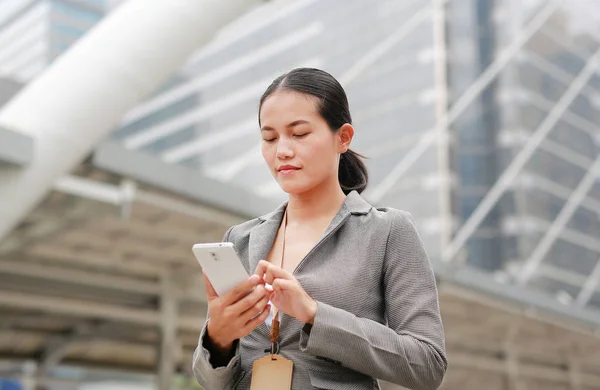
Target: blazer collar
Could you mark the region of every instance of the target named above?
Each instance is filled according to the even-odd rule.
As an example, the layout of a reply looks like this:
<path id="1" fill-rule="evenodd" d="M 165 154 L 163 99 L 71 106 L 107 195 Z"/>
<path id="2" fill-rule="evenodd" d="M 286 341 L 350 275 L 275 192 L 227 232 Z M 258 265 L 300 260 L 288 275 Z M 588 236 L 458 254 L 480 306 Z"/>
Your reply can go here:
<path id="1" fill-rule="evenodd" d="M 345 212 L 349 212 L 355 215 L 365 215 L 371 210 L 372 206 L 356 191 L 352 191 L 347 196 L 338 214 Z M 283 215 L 287 207 L 288 202 L 284 202 L 275 210 L 257 218 L 262 222 L 267 222 L 271 220 L 275 220 L 280 224 L 283 218 Z"/>
<path id="2" fill-rule="evenodd" d="M 285 211 L 288 203 L 284 202 L 274 211 L 258 218 L 261 223 L 251 229 L 249 243 L 249 260 L 250 272 L 254 272 L 258 264 L 261 259 L 266 259 L 273 245 Z M 342 206 L 327 229 L 325 235 L 335 228 L 346 219 L 346 214 L 359 215 L 365 215 L 371 210 L 372 206 L 359 195 L 357 191 L 353 191 L 347 195 Z"/>

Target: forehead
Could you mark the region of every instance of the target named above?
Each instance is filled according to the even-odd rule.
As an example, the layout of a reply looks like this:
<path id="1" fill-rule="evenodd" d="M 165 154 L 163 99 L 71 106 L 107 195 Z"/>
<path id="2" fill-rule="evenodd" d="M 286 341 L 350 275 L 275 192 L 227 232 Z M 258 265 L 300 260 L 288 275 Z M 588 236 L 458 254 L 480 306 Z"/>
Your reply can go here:
<path id="1" fill-rule="evenodd" d="M 274 93 L 265 99 L 261 108 L 260 115 L 261 122 L 269 121 L 290 120 L 298 119 L 298 117 L 318 117 L 317 108 L 317 100 L 309 95 L 291 91 L 282 90 Z"/>

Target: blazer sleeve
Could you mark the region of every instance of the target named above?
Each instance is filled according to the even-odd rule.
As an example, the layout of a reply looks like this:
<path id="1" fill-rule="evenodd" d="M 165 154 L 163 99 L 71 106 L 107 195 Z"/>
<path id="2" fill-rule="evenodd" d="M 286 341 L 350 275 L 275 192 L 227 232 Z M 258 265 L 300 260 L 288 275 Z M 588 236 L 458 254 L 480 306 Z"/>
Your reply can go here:
<path id="1" fill-rule="evenodd" d="M 211 360 L 211 352 L 206 346 L 206 332 L 209 319 L 207 314 L 207 319 L 201 331 L 198 344 L 193 356 L 193 370 L 195 378 L 202 387 L 207 389 L 226 390 L 233 388 L 235 383 L 241 375 L 240 352 L 239 342 L 235 343 L 235 354 L 226 366 L 218 367 L 213 367 Z M 223 242 L 229 241 L 233 226 L 224 234 Z"/>
<path id="2" fill-rule="evenodd" d="M 432 390 L 440 386 L 447 367 L 444 334 L 439 308 L 437 289 L 434 274 L 420 237 L 408 213 L 395 210 L 387 242 L 383 268 L 383 288 L 388 326 L 372 320 L 358 317 L 347 311 L 319 302 L 313 326 L 306 325 L 301 333 L 300 348 L 309 354 L 325 358 L 364 374 L 403 386 L 409 389 Z"/>

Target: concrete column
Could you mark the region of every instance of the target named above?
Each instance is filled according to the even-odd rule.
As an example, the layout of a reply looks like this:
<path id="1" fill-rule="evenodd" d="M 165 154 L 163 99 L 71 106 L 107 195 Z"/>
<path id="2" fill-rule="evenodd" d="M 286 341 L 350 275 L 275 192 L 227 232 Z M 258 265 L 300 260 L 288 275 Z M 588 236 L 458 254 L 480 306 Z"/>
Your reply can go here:
<path id="1" fill-rule="evenodd" d="M 167 272 L 162 278 L 161 283 L 162 288 L 160 306 L 161 323 L 160 330 L 160 341 L 158 359 L 158 367 L 157 390 L 170 390 L 172 386 L 176 362 L 177 351 L 179 347 L 177 339 L 178 306 L 177 295 L 171 273 Z"/>

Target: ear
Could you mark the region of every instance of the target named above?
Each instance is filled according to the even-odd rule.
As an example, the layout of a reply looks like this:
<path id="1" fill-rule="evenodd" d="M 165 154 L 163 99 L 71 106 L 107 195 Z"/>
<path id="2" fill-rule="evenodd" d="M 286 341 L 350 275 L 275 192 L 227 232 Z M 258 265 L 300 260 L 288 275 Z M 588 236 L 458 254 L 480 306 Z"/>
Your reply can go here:
<path id="1" fill-rule="evenodd" d="M 345 153 L 350 147 L 350 145 L 354 136 L 354 127 L 350 124 L 346 123 L 340 127 L 337 133 L 338 139 L 338 149 L 339 153 Z"/>

